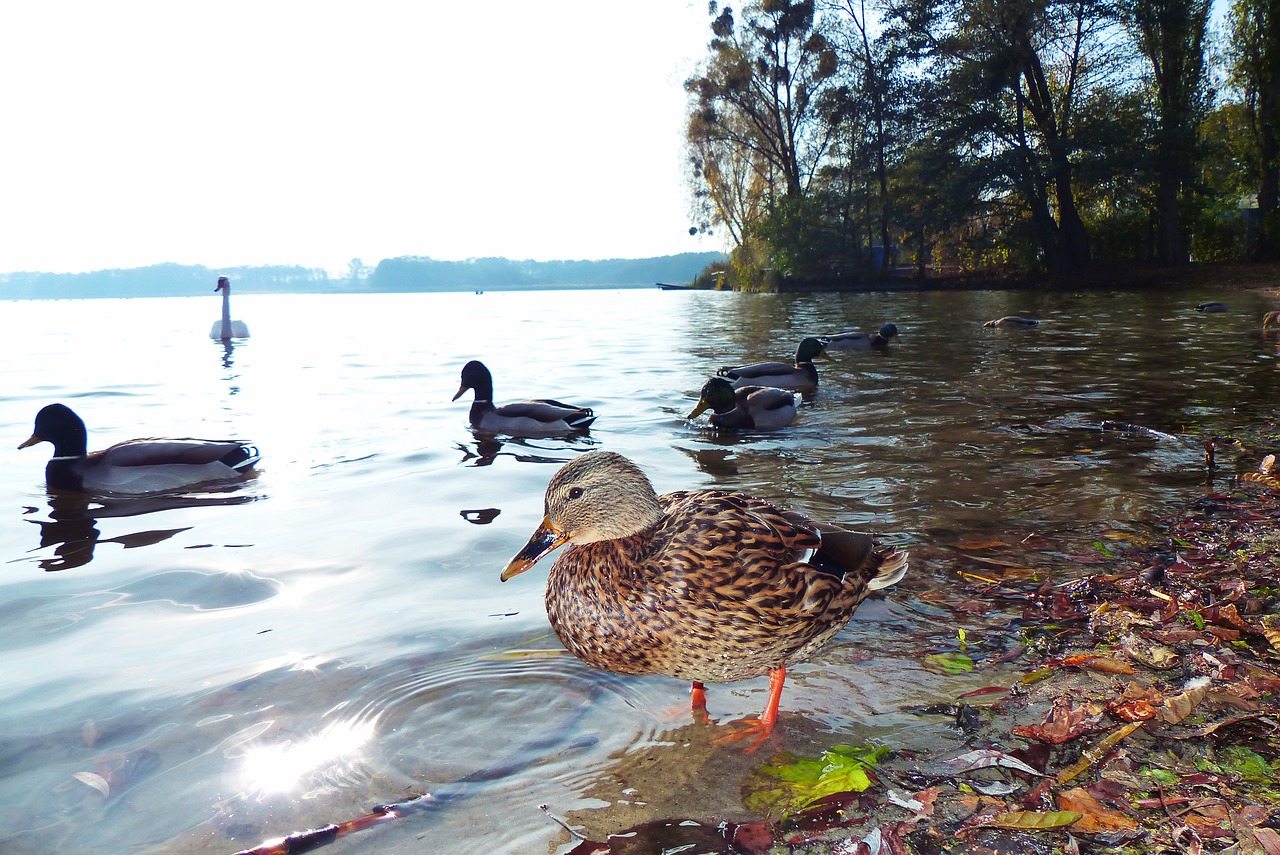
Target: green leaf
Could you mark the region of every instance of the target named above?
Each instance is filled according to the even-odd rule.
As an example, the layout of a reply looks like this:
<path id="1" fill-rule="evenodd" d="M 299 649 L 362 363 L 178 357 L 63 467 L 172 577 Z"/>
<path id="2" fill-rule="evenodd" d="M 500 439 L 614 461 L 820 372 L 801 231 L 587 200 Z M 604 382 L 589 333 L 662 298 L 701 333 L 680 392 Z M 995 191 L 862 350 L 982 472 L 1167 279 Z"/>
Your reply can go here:
<path id="1" fill-rule="evenodd" d="M 1246 780 L 1269 782 L 1275 780 L 1275 773 L 1271 763 L 1253 751 L 1242 746 L 1233 746 L 1225 748 L 1218 752 L 1218 757 L 1222 766 Z"/>
<path id="2" fill-rule="evenodd" d="M 743 782 L 744 804 L 757 814 L 781 817 L 791 814 L 824 797 L 843 792 L 861 792 L 870 787 L 871 781 L 866 770 L 874 767 L 889 749 L 883 746 L 855 746 L 842 744 L 833 746 L 818 758 L 804 758 L 786 754 L 778 756 L 761 767 Z"/>
<path id="3" fill-rule="evenodd" d="M 962 652 L 932 654 L 925 656 L 922 662 L 923 667 L 927 670 L 942 674 L 955 675 L 973 671 L 975 666 L 972 658 Z"/>
<path id="4" fill-rule="evenodd" d="M 1100 541 L 1096 541 L 1092 544 L 1094 549 L 1103 555 L 1109 558 L 1113 558 L 1115 554 L 1107 545 Z"/>

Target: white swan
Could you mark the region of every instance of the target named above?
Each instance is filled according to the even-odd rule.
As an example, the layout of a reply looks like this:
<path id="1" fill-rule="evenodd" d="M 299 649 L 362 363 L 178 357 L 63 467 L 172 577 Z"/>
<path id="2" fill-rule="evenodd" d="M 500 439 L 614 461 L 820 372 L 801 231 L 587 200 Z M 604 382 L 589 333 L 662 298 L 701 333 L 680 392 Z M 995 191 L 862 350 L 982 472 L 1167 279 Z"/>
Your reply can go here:
<path id="1" fill-rule="evenodd" d="M 214 322 L 210 331 L 210 338 L 225 340 L 232 338 L 249 338 L 249 332 L 246 324 L 239 320 L 231 320 L 229 304 L 230 286 L 228 277 L 220 276 L 214 292 L 222 291 L 222 316 L 220 320 Z"/>

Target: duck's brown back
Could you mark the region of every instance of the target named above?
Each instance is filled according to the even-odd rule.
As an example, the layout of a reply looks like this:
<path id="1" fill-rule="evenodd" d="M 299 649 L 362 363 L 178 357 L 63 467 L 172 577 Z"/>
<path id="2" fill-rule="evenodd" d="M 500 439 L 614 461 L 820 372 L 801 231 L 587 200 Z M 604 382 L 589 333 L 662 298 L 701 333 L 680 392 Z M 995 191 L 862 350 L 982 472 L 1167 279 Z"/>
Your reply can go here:
<path id="1" fill-rule="evenodd" d="M 811 655 L 848 622 L 884 558 L 866 536 L 818 526 L 798 513 L 781 511 L 767 502 L 737 493 L 708 490 L 671 493 L 658 497 L 665 514 L 657 526 L 627 538 L 567 547 L 549 572 L 546 606 L 553 627 L 569 651 L 594 667 L 625 674 L 661 674 L 691 681 L 724 682 L 750 678 Z M 820 550 L 819 556 L 833 553 L 816 566 L 799 560 L 826 541 L 839 549 Z M 858 562 L 854 567 L 838 567 L 846 561 Z"/>

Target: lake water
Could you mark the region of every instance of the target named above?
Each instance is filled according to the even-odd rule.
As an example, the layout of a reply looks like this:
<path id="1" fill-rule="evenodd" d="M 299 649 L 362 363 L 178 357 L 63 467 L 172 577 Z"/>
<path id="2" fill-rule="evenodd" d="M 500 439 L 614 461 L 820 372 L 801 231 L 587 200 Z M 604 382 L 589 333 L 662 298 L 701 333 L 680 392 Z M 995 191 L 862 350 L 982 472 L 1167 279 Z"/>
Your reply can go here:
<path id="1" fill-rule="evenodd" d="M 742 777 L 778 749 L 813 753 L 833 743 L 878 740 L 895 748 L 938 752 L 955 742 L 950 721 L 928 707 L 1001 679 L 1001 665 L 951 677 L 921 667 L 925 654 L 953 649 L 961 627 L 978 662 L 1006 650 L 1018 617 L 974 605 L 960 571 L 1020 564 L 1055 581 L 1089 569 L 1104 531 L 1116 551 L 1142 535 L 1144 519 L 1205 489 L 1201 435 L 1278 418 L 1280 358 L 1258 323 L 1280 293 L 1074 295 L 1017 292 L 749 295 L 647 289 L 350 296 L 236 296 L 232 311 L 253 333 L 229 352 L 207 338 L 217 298 L 3 302 L 10 356 L 0 370 L 0 456 L 7 499 L 0 517 L 0 669 L 0 851 L 7 853 L 235 852 L 271 837 L 346 819 L 429 790 L 452 796 L 436 808 L 340 839 L 325 852 L 554 852 L 570 838 L 536 808 L 541 803 L 598 838 L 648 818 L 750 818 L 738 801 Z M 540 520 L 543 489 L 558 464 L 589 448 L 615 449 L 638 461 L 660 491 L 708 485 L 744 489 L 827 520 L 870 531 L 914 553 L 910 577 L 864 606 L 832 645 L 789 675 L 778 732 L 756 756 L 710 744 L 715 728 L 691 724 L 684 682 L 597 673 L 559 651 L 542 607 L 545 566 L 503 584 L 497 575 Z M 48 496 L 42 480 L 50 445 L 17 451 L 41 405 L 63 400 L 88 422 L 91 449 L 147 434 L 252 438 L 265 454 L 258 478 L 229 490 L 173 498 L 81 502 Z M 903 333 L 888 354 L 842 353 L 820 366 L 821 387 L 790 430 L 770 435 L 720 436 L 684 422 L 703 380 L 721 366 L 790 355 L 802 334 L 876 328 L 891 320 Z M 462 364 L 478 357 L 494 371 L 496 400 L 547 396 L 594 408 L 600 417 L 588 437 L 520 441 L 474 435 L 465 422 L 470 397 L 451 404 Z M 767 680 L 709 687 L 709 711 L 723 723 L 760 712 Z M 1037 330 L 984 330 L 981 321 L 1015 312 L 1044 320 Z M 1099 430 L 1108 418 L 1172 434 L 1168 439 Z M 1191 307 L 1206 298 L 1229 301 L 1232 312 L 1201 316 Z M 974 539 L 1010 544 L 977 552 Z"/>

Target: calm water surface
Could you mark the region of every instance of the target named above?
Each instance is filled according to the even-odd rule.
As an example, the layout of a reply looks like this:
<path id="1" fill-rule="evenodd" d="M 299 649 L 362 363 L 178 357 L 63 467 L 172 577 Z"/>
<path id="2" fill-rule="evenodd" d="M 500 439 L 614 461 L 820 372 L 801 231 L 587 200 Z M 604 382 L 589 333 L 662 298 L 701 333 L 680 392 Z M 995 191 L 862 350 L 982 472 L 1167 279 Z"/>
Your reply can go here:
<path id="1" fill-rule="evenodd" d="M 1000 679 L 999 668 L 948 678 L 921 668 L 923 655 L 952 648 L 962 626 L 979 661 L 1005 649 L 1016 618 L 969 607 L 957 568 L 985 566 L 959 546 L 972 537 L 1020 544 L 1017 562 L 1054 579 L 1080 572 L 1101 532 L 1139 537 L 1148 516 L 1203 489 L 1202 449 L 1192 435 L 1278 417 L 1280 359 L 1258 324 L 1276 294 L 1056 294 L 739 295 L 652 290 L 353 296 L 237 296 L 233 308 L 254 334 L 229 352 L 205 336 L 219 309 L 217 299 L 4 302 L 10 357 L 0 369 L 0 457 L 8 499 L 0 518 L 0 661 L 4 676 L 0 734 L 0 849 L 6 853 L 236 852 L 269 837 L 348 818 L 428 790 L 462 795 L 427 813 L 340 840 L 325 852 L 553 852 L 569 837 L 536 810 L 543 802 L 597 838 L 647 818 L 749 818 L 737 801 L 741 778 L 765 758 L 707 746 L 716 731 L 689 723 L 686 684 L 662 678 L 619 678 L 592 671 L 559 651 L 542 609 L 544 567 L 501 585 L 497 574 L 538 523 L 545 484 L 557 465 L 592 447 L 615 449 L 638 460 L 661 490 L 710 485 L 744 489 L 912 549 L 910 578 L 860 609 L 857 618 L 819 657 L 790 674 L 775 749 L 818 750 L 836 741 L 880 740 L 896 748 L 944 750 L 956 736 L 927 706 Z M 230 490 L 162 499 L 79 501 L 48 496 L 42 482 L 49 445 L 16 452 L 41 405 L 65 401 L 88 422 L 91 448 L 142 435 L 236 436 L 256 440 L 265 454 L 259 478 Z M 903 337 L 889 354 L 836 353 L 795 427 L 775 435 L 719 436 L 684 422 L 701 382 L 719 366 L 791 355 L 801 335 L 877 326 L 896 321 Z M 477 357 L 494 371 L 497 400 L 548 396 L 595 408 L 600 417 L 589 437 L 522 441 L 473 435 L 466 424 L 467 402 L 450 403 L 462 363 Z M 721 722 L 760 712 L 767 680 L 711 687 L 709 709 Z M 1010 312 L 1044 319 L 1036 330 L 984 331 L 981 321 Z M 1174 435 L 1167 440 L 1099 431 L 1104 418 L 1140 424 Z M 1202 317 L 1190 307 L 1204 299 L 1226 299 L 1234 311 Z"/>

